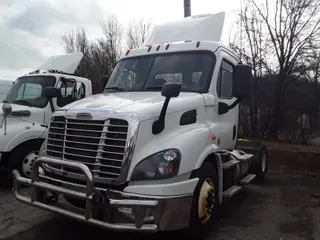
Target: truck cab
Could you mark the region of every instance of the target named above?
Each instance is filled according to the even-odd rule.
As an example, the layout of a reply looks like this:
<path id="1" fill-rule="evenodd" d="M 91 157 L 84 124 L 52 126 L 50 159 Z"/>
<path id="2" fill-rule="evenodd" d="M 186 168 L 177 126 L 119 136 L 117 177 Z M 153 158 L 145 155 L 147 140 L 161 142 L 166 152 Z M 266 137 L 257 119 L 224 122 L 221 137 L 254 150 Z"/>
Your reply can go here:
<path id="1" fill-rule="evenodd" d="M 24 177 L 30 177 L 33 164 L 37 158 L 40 147 L 47 135 L 48 125 L 53 112 L 60 109 L 66 105 L 92 95 L 92 86 L 90 80 L 72 75 L 83 56 L 82 52 L 53 57 L 47 61 L 51 63 L 55 61 L 59 64 L 45 64 L 34 71 L 18 78 L 14 81 L 2 105 L 2 114 L 0 118 L 0 153 L 1 159 L 0 163 L 2 167 L 9 170 L 8 175 L 12 181 L 12 170 L 17 168 Z M 46 90 L 53 87 L 57 89 L 57 96 L 53 98 L 48 98 L 45 94 Z"/>
<path id="2" fill-rule="evenodd" d="M 261 144 L 249 153 L 237 148 L 239 101 L 248 96 L 252 77 L 251 68 L 240 63 L 235 53 L 219 41 L 221 36 L 225 13 L 218 14 L 195 16 L 157 26 L 150 34 L 142 48 L 128 50 L 120 59 L 110 77 L 103 93 L 66 105 L 55 112 L 51 119 L 47 138 L 41 149 L 32 172 L 32 180 L 21 177 L 18 172 L 14 170 L 15 184 L 15 194 L 18 200 L 91 224 L 105 228 L 117 230 L 151 232 L 187 229 L 190 235 L 203 238 L 211 229 L 211 224 L 223 202 L 236 194 L 246 185 L 257 179 L 262 180 L 267 171 L 267 156 L 265 146 Z M 31 197 L 23 196 L 18 188 L 24 184 L 32 187 Z M 64 206 L 59 199 L 62 195 L 66 201 Z"/>

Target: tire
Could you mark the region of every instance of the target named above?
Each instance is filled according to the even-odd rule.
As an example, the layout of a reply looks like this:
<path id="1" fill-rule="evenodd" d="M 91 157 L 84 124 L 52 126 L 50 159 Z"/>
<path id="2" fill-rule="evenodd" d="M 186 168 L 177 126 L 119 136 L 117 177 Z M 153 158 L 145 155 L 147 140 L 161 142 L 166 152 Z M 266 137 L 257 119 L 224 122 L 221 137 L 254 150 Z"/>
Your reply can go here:
<path id="1" fill-rule="evenodd" d="M 9 157 L 7 166 L 8 168 L 8 176 L 9 184 L 13 185 L 13 176 L 12 171 L 16 169 L 17 170 L 18 170 L 21 176 L 25 177 L 30 178 L 31 171 L 34 160 L 37 159 L 39 152 L 41 146 L 43 141 L 39 140 L 35 140 L 37 141 L 32 141 L 25 143 L 13 150 L 13 151 L 10 157 Z M 29 172 L 28 170 L 29 166 L 31 168 Z"/>
<path id="2" fill-rule="evenodd" d="M 268 155 L 267 150 L 265 146 L 261 146 L 261 147 L 256 154 L 256 160 L 254 164 L 252 166 L 252 173 L 256 174 L 256 177 L 255 182 L 259 183 L 263 183 L 265 179 L 265 176 L 268 171 Z"/>
<path id="3" fill-rule="evenodd" d="M 198 177 L 199 181 L 194 191 L 190 217 L 189 228 L 185 232 L 186 235 L 192 239 L 204 239 L 211 233 L 213 224 L 215 221 L 218 214 L 219 205 L 218 192 L 218 177 L 215 168 L 210 163 L 204 162 L 200 168 L 193 174 L 192 174 L 191 178 Z M 200 195 L 207 196 L 207 190 L 204 190 L 204 185 L 207 185 L 209 182 L 210 188 L 208 189 L 212 190 L 213 198 L 213 207 L 211 211 L 211 215 L 204 218 L 200 219 L 200 215 L 199 211 L 201 211 L 201 206 L 205 205 L 199 205 Z M 211 202 L 205 200 L 206 204 Z M 205 197 L 201 199 L 206 199 Z"/>

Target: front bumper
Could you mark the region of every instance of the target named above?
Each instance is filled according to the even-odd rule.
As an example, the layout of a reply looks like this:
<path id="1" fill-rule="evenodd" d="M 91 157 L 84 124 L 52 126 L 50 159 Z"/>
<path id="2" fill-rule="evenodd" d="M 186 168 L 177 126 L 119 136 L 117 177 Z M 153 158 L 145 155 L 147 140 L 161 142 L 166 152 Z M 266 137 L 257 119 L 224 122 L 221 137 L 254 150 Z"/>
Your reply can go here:
<path id="1" fill-rule="evenodd" d="M 17 199 L 22 202 L 44 209 L 64 215 L 68 217 L 95 225 L 103 228 L 124 231 L 135 231 L 150 232 L 176 230 L 184 228 L 189 226 L 189 222 L 192 199 L 192 195 L 166 196 L 156 196 L 128 193 L 121 191 L 99 188 L 94 186 L 94 179 L 89 169 L 84 164 L 41 157 L 36 160 L 32 172 L 31 179 L 21 177 L 18 171 L 13 170 L 14 180 L 14 192 Z M 60 180 L 39 174 L 38 168 L 42 164 L 50 164 L 77 169 L 82 171 L 86 178 L 86 185 L 81 185 Z M 67 202 L 60 198 L 61 195 L 66 198 L 78 199 L 84 203 L 84 208 L 75 207 Z M 22 195 L 20 191 L 21 185 L 31 186 L 31 197 Z"/>

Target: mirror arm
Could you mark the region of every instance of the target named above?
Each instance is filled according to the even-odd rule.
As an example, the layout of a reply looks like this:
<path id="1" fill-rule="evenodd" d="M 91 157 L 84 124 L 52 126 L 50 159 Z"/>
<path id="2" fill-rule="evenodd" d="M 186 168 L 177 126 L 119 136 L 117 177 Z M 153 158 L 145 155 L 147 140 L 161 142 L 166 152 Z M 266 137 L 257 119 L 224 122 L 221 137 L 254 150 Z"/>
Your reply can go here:
<path id="1" fill-rule="evenodd" d="M 161 110 L 161 112 L 158 120 L 157 120 L 153 123 L 152 130 L 153 134 L 158 134 L 162 132 L 164 130 L 165 126 L 165 117 L 169 102 L 170 98 L 171 97 L 167 97 L 165 100 L 165 101 Z"/>
<path id="2" fill-rule="evenodd" d="M 234 108 L 239 104 L 242 99 L 241 98 L 237 98 L 232 104 L 228 106 L 230 111 L 232 109 Z"/>
<path id="3" fill-rule="evenodd" d="M 49 99 L 50 106 L 52 113 L 56 110 L 55 109 L 54 105 L 52 101 L 52 98 Z"/>

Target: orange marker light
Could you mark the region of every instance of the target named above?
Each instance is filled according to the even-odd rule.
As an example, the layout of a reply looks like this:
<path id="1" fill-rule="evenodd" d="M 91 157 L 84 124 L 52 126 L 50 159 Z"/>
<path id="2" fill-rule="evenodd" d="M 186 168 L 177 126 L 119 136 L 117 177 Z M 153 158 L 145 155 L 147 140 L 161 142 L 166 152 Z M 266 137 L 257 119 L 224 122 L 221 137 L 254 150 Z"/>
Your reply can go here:
<path id="1" fill-rule="evenodd" d="M 215 135 L 212 135 L 212 141 L 215 141 L 217 138 Z"/>

